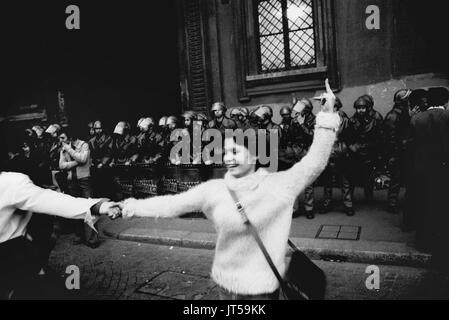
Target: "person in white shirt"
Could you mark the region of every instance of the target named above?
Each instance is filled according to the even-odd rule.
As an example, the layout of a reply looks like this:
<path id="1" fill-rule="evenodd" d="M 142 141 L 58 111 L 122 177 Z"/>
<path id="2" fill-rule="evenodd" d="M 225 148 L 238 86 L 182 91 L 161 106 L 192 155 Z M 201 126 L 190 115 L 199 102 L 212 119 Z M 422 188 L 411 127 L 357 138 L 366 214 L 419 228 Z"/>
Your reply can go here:
<path id="1" fill-rule="evenodd" d="M 20 173 L 4 172 L 0 166 L 0 299 L 9 299 L 13 297 L 15 292 L 26 289 L 30 279 L 36 277 L 40 267 L 35 260 L 32 247 L 32 239 L 27 233 L 27 227 L 33 213 L 39 213 L 57 216 L 66 218 L 83 220 L 92 227 L 96 218 L 94 216 L 101 214 L 113 214 L 119 210 L 114 204 L 105 199 L 89 199 L 77 198 L 50 190 L 41 188 L 33 184 L 29 177 Z"/>

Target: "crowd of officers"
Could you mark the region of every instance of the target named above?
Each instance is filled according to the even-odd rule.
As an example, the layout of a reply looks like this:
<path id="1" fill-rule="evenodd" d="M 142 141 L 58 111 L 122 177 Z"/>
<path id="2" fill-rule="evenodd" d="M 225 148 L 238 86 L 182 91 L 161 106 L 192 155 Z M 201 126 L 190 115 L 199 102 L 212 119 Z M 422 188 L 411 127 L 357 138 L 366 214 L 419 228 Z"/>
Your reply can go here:
<path id="1" fill-rule="evenodd" d="M 136 164 L 159 165 L 170 163 L 170 151 L 176 142 L 169 139 L 173 130 L 182 128 L 186 134 L 193 134 L 194 122 L 204 130 L 212 128 L 222 131 L 226 129 L 263 129 L 276 131 L 279 138 L 279 170 L 286 170 L 299 161 L 306 155 L 313 140 L 315 117 L 311 100 L 305 98 L 294 101 L 291 107 L 285 107 L 280 110 L 281 122 L 277 124 L 273 122 L 274 115 L 271 106 L 264 105 L 252 110 L 239 106 L 228 111 L 224 103 L 213 103 L 209 116 L 199 112 L 186 112 L 180 117 L 172 116 L 162 117 L 157 123 L 152 117 L 140 118 L 135 127 L 125 121 L 119 121 L 111 135 L 105 130 L 101 121 L 93 121 L 86 130 L 78 131 L 56 124 L 45 127 L 35 126 L 27 130 L 19 148 L 10 152 L 11 163 L 30 176 L 36 184 L 43 186 L 57 185 L 60 190 L 76 196 L 94 197 L 108 197 L 118 201 L 124 197 L 116 187 L 119 175 L 114 173 L 114 168 L 132 166 Z M 351 118 L 342 110 L 343 106 L 338 98 L 335 106 L 342 120 L 337 141 L 334 146 L 329 164 L 319 181 L 324 185 L 324 199 L 320 207 L 316 208 L 314 197 L 314 185 L 306 189 L 304 196 L 304 212 L 308 219 L 313 219 L 316 211 L 324 215 L 332 209 L 332 189 L 337 186 L 342 188 L 344 211 L 349 217 L 354 215 L 353 201 L 354 185 L 363 186 L 365 201 L 372 201 L 374 187 L 389 188 L 388 199 L 389 211 L 397 213 L 408 127 L 412 116 L 427 109 L 430 91 L 402 89 L 394 95 L 393 108 L 384 119 L 375 108 L 375 100 L 369 95 L 363 95 L 354 102 L 355 113 Z M 81 233 L 87 243 L 95 247 L 98 240 Z M 303 211 L 296 205 L 295 214 Z"/>

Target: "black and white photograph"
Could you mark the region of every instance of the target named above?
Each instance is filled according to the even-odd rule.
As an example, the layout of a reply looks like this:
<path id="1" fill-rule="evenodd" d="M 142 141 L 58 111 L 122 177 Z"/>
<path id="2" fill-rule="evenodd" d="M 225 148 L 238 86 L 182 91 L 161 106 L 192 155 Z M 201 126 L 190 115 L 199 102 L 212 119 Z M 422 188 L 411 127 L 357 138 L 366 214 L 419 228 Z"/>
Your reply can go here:
<path id="1" fill-rule="evenodd" d="M 0 300 L 151 300 L 148 304 L 164 301 L 164 307 L 177 318 L 258 316 L 267 317 L 286 300 L 313 300 L 449 300 L 449 80 L 448 21 L 445 0 L 175 0 L 115 2 L 105 1 L 18 1 L 2 3 L 0 10 L 1 67 L 0 80 Z"/>

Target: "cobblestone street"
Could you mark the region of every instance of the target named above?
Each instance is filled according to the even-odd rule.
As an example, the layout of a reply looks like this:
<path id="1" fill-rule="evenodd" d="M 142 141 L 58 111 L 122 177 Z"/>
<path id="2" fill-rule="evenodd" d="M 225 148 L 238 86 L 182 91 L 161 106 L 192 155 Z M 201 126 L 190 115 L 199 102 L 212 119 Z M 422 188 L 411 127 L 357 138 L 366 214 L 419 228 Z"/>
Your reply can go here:
<path id="1" fill-rule="evenodd" d="M 218 298 L 217 288 L 209 278 L 209 272 L 212 264 L 213 250 L 172 247 L 105 239 L 100 247 L 94 250 L 83 246 L 73 246 L 71 236 L 61 236 L 53 253 L 50 265 L 62 276 L 69 277 L 65 273 L 67 266 L 78 265 L 81 275 L 81 289 L 75 293 L 74 298 L 89 299 L 124 299 L 147 300 L 174 299 L 207 300 Z M 448 283 L 448 279 L 424 269 L 395 266 L 379 266 L 380 274 L 379 290 L 368 290 L 365 283 L 369 275 L 365 272 L 368 265 L 361 264 L 318 261 L 318 265 L 325 271 L 328 279 L 327 299 L 334 300 L 359 299 L 367 300 L 388 299 L 445 299 L 444 291 Z"/>

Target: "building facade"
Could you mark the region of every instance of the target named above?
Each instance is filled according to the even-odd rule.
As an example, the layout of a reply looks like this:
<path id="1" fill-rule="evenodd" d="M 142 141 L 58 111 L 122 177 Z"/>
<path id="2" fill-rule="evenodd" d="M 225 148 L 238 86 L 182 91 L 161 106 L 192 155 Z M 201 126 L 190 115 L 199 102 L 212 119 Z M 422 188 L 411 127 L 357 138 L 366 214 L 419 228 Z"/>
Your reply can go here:
<path id="1" fill-rule="evenodd" d="M 358 96 L 368 93 L 374 97 L 376 104 L 375 108 L 385 115 L 391 109 L 394 93 L 401 88 L 426 88 L 434 86 L 449 86 L 447 57 L 441 45 L 445 11 L 443 1 L 383 0 L 178 0 L 177 7 L 181 99 L 183 109 L 207 110 L 213 101 L 223 101 L 230 107 L 243 106 L 252 107 L 267 103 L 277 110 L 291 103 L 293 97 L 311 97 L 323 90 L 324 80 L 327 76 L 343 102 L 345 111 L 352 115 L 352 104 Z"/>

